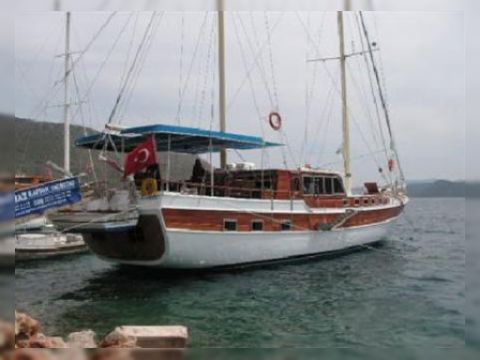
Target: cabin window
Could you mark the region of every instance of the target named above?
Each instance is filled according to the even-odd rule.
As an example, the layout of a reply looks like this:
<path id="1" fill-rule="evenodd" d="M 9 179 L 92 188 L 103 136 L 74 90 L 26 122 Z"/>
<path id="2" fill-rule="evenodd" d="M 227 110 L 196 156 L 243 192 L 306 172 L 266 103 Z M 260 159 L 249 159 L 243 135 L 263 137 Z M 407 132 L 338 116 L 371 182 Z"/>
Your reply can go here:
<path id="1" fill-rule="evenodd" d="M 369 200 L 367 199 L 363 199 L 363 203 L 364 205 L 368 205 L 369 204 Z"/>
<path id="2" fill-rule="evenodd" d="M 338 194 L 340 193 L 344 193 L 344 190 L 341 182 L 339 178 L 333 178 L 333 185 L 334 193 Z"/>
<path id="3" fill-rule="evenodd" d="M 316 177 L 315 180 L 315 193 L 321 195 L 321 194 L 325 194 L 325 178 L 321 177 Z"/>
<path id="4" fill-rule="evenodd" d="M 336 177 L 331 177 L 317 176 L 313 177 L 309 176 L 304 176 L 303 179 L 304 194 L 309 195 L 320 195 L 343 194 L 344 192 L 343 184 L 340 179 Z"/>
<path id="5" fill-rule="evenodd" d="M 355 199 L 354 204 L 356 205 L 354 206 L 359 206 L 360 204 L 360 200 L 359 199 Z"/>
<path id="6" fill-rule="evenodd" d="M 264 222 L 261 220 L 253 220 L 252 223 L 252 231 L 263 231 Z"/>
<path id="7" fill-rule="evenodd" d="M 264 180 L 262 184 L 262 181 L 260 180 L 256 180 L 258 181 L 255 181 L 254 187 L 257 189 L 269 190 L 273 190 L 272 183 L 272 181 L 270 180 Z M 263 184 L 263 186 L 261 185 Z"/>
<path id="8" fill-rule="evenodd" d="M 235 220 L 229 219 L 225 219 L 224 222 L 224 231 L 237 231 L 237 221 Z"/>
<path id="9" fill-rule="evenodd" d="M 264 180 L 263 184 L 263 188 L 266 189 L 271 190 L 272 188 L 272 181 L 270 180 Z"/>
<path id="10" fill-rule="evenodd" d="M 349 206 L 349 202 L 348 199 L 344 199 L 343 201 L 343 205 L 344 207 L 348 207 Z"/>
<path id="11" fill-rule="evenodd" d="M 312 195 L 315 193 L 314 178 L 310 177 L 305 177 L 303 178 L 304 194 Z"/>
<path id="12" fill-rule="evenodd" d="M 333 178 L 325 178 L 325 193 L 328 194 L 332 194 L 333 192 Z"/>
<path id="13" fill-rule="evenodd" d="M 284 231 L 288 231 L 292 229 L 292 222 L 289 220 L 284 220 L 283 222 L 282 220 L 281 226 L 281 230 Z"/>

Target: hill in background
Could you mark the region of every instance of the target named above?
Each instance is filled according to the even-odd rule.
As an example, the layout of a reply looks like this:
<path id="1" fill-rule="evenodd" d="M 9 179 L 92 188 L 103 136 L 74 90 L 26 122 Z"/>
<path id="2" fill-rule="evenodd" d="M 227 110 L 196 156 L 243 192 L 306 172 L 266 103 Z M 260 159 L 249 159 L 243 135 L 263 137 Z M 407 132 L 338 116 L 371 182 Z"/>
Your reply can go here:
<path id="1" fill-rule="evenodd" d="M 414 181 L 408 182 L 407 188 L 409 196 L 414 197 L 466 197 L 467 185 L 464 181 L 431 180 L 429 181 Z M 480 186 L 472 186 L 475 184 L 468 184 L 473 190 L 480 187 Z"/>
<path id="2" fill-rule="evenodd" d="M 0 115 L 0 162 L 2 166 L 1 170 L 12 169 L 11 172 L 33 175 L 43 173 L 46 162 L 50 160 L 59 165 L 63 164 L 63 124 L 55 123 L 34 121 Z M 408 186 L 408 192 L 411 197 L 480 197 L 480 183 L 466 183 L 462 181 L 432 180 L 423 180 L 419 181 L 409 181 Z M 172 154 L 171 169 L 172 179 L 189 179 L 196 156 L 178 154 Z M 88 151 L 72 147 L 72 172 L 77 173 L 84 172 L 89 162 Z M 118 177 L 118 173 L 116 173 L 102 162 L 98 162 L 98 151 L 93 151 L 94 164 L 100 177 Z M 74 139 L 87 134 L 96 133 L 91 129 L 83 130 L 83 127 L 72 125 L 71 130 L 71 143 L 74 144 Z M 160 161 L 163 174 L 166 170 L 166 157 L 160 154 Z"/>
<path id="3" fill-rule="evenodd" d="M 0 116 L 0 143 L 5 150 L 0 153 L 0 160 L 3 169 L 15 169 L 10 171 L 19 174 L 23 173 L 30 175 L 42 174 L 45 170 L 45 165 L 49 160 L 61 166 L 63 162 L 63 124 L 59 123 L 42 122 L 4 116 Z M 196 157 L 191 155 L 177 154 L 171 154 L 171 176 L 172 180 L 190 178 Z M 74 174 L 85 172 L 89 164 L 89 151 L 72 146 L 71 155 L 71 169 Z M 99 151 L 92 151 L 94 165 L 100 178 L 118 177 L 119 174 L 104 163 L 98 160 Z M 74 139 L 97 132 L 91 129 L 84 130 L 82 126 L 71 125 L 71 144 L 74 144 Z M 160 154 L 159 158 L 162 172 L 166 172 L 166 157 Z"/>

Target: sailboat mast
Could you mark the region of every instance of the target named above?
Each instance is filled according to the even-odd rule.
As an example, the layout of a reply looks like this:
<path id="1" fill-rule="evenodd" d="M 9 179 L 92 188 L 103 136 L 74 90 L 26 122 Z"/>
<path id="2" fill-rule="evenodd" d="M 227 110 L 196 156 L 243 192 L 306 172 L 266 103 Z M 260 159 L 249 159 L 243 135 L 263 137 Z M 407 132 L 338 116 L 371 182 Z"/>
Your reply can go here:
<path id="1" fill-rule="evenodd" d="M 350 131 L 348 114 L 347 97 L 346 67 L 345 44 L 343 11 L 337 11 L 337 17 L 339 41 L 340 59 L 341 81 L 342 111 L 342 120 L 343 142 L 343 151 L 345 180 L 345 189 L 347 194 L 351 194 L 352 183 L 351 174 L 350 136 Z"/>
<path id="2" fill-rule="evenodd" d="M 218 52 L 219 60 L 218 58 L 219 81 L 219 111 L 220 127 L 220 131 L 225 132 L 226 130 L 226 108 L 225 85 L 225 39 L 224 16 L 224 0 L 217 0 L 218 26 Z M 227 155 L 226 150 L 222 150 L 220 154 L 220 164 L 222 169 L 226 169 L 227 159 Z"/>
<path id="3" fill-rule="evenodd" d="M 64 93 L 64 170 L 66 174 L 70 174 L 70 127 L 69 106 L 70 108 L 69 99 L 69 84 L 70 62 L 70 35 L 71 17 L 71 13 L 67 11 L 66 14 L 66 20 L 65 43 L 65 60 Z"/>

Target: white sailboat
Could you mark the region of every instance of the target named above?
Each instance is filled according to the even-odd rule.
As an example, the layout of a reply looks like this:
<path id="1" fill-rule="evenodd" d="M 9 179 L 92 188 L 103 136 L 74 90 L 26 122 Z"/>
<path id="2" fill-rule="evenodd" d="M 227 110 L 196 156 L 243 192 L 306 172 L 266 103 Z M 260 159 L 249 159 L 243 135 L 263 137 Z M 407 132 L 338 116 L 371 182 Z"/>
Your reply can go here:
<path id="1" fill-rule="evenodd" d="M 337 12 L 339 42 L 340 80 L 342 97 L 343 173 L 305 167 L 295 169 L 263 168 L 257 170 L 249 163 L 227 164 L 226 151 L 233 149 L 239 151 L 273 149 L 283 144 L 267 142 L 263 138 L 226 132 L 223 4 L 219 1 L 219 86 L 220 131 L 207 130 L 162 124 L 114 129 L 110 127 L 103 133 L 78 139 L 76 145 L 83 148 L 130 153 L 128 157 L 134 163 L 135 177 L 127 182 L 131 190 L 115 191 L 108 202 L 105 198 L 98 202 L 101 206 L 59 212 L 50 218 L 59 226 L 82 233 L 91 250 L 103 259 L 122 264 L 175 269 L 196 269 L 241 266 L 267 262 L 318 256 L 364 248 L 385 238 L 391 225 L 401 214 L 408 201 L 393 137 L 390 132 L 390 149 L 393 156 L 388 165 L 390 173 L 397 166 L 398 181 L 381 187 L 375 182 L 367 183 L 364 194 L 352 194 L 350 136 L 345 61 L 349 55 L 345 53 L 343 12 Z M 156 151 L 170 153 L 204 154 L 221 153 L 220 169 L 205 169 L 200 162 L 196 165 L 190 178 L 180 182 L 171 181 L 168 172 L 164 178 L 156 170 Z M 282 117 L 273 111 L 269 117 L 273 130 L 280 130 Z M 386 122 L 391 121 L 384 106 Z M 372 56 L 371 65 L 376 69 Z M 380 84 L 378 90 L 382 99 Z"/>
<path id="2" fill-rule="evenodd" d="M 57 231 L 45 215 L 40 215 L 42 214 L 21 219 L 17 219 L 15 226 L 15 235 L 9 237 L 9 242 L 10 246 L 14 244 L 16 261 L 43 259 L 86 252 L 88 249 L 81 235 L 77 234 L 68 234 Z M 68 177 L 71 173 L 70 166 L 70 123 L 69 110 L 70 106 L 69 91 L 70 63 L 71 65 L 70 44 L 71 12 L 65 12 L 65 37 L 64 102 L 64 164 L 63 171 Z M 54 179 L 40 179 L 40 177 L 30 177 L 36 181 L 24 182 L 19 187 L 16 182 L 15 190 L 32 188 L 38 183 L 47 183 Z"/>

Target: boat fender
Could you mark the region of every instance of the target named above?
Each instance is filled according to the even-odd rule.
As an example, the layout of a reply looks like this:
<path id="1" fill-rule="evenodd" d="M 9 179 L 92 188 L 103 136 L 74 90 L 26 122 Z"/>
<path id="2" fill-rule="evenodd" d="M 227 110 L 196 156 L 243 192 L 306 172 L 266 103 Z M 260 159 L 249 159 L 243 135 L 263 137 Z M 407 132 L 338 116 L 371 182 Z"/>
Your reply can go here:
<path id="1" fill-rule="evenodd" d="M 141 194 L 144 196 L 149 196 L 155 194 L 157 190 L 157 180 L 153 178 L 147 178 L 142 181 L 141 190 Z"/>
<path id="2" fill-rule="evenodd" d="M 272 128 L 273 129 L 277 131 L 281 129 L 282 125 L 282 119 L 279 113 L 277 112 L 271 112 L 269 115 L 269 123 Z"/>

